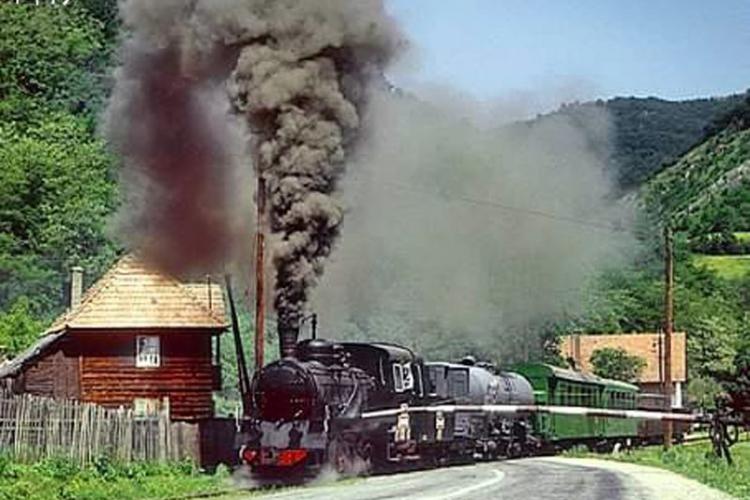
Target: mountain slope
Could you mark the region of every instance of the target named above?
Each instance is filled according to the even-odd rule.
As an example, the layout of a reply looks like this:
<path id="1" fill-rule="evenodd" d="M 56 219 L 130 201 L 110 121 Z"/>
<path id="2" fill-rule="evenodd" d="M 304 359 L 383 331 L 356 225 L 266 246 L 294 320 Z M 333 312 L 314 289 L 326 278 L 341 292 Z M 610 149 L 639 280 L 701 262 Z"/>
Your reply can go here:
<path id="1" fill-rule="evenodd" d="M 607 101 L 599 100 L 594 102 L 567 104 L 552 114 L 541 116 L 537 120 L 562 115 L 581 125 L 590 137 L 594 150 L 605 152 L 609 158 L 618 187 L 624 191 L 636 188 L 666 165 L 675 161 L 718 126 L 723 129 L 725 117 L 743 101 L 746 95 L 733 95 L 728 97 L 673 101 L 655 98 L 617 97 Z M 612 136 L 594 136 L 585 125 L 590 120 L 591 112 L 603 108 L 611 119 Z"/>
<path id="2" fill-rule="evenodd" d="M 676 162 L 659 173 L 644 186 L 641 196 L 647 207 L 662 217 L 669 217 L 678 228 L 688 231 L 690 236 L 695 237 L 708 233 L 744 231 L 750 229 L 750 122 L 740 119 L 733 119 L 720 131 L 709 137 L 702 143 L 692 149 Z M 744 104 L 737 107 L 734 113 L 738 116 L 743 116 L 743 112 L 750 111 L 750 99 Z"/>

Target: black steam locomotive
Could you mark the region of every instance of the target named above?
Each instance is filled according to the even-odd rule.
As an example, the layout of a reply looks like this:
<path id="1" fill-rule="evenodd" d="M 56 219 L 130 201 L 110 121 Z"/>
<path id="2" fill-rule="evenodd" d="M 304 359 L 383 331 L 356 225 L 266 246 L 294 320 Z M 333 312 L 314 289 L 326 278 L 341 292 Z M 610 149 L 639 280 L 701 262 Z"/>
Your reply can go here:
<path id="1" fill-rule="evenodd" d="M 383 343 L 334 343 L 317 339 L 298 342 L 293 355 L 270 364 L 256 374 L 251 387 L 251 412 L 240 456 L 258 475 L 287 477 L 313 474 L 329 464 L 342 474 L 359 474 L 412 465 L 455 463 L 532 453 L 540 446 L 533 436 L 528 418 L 495 415 L 476 410 L 478 405 L 495 404 L 532 405 L 535 396 L 529 382 L 517 374 L 496 372 L 489 366 L 466 359 L 461 363 L 425 362 L 405 347 Z M 405 408 L 427 406 L 436 411 L 408 414 Z M 440 411 L 441 405 L 465 405 L 466 411 Z"/>

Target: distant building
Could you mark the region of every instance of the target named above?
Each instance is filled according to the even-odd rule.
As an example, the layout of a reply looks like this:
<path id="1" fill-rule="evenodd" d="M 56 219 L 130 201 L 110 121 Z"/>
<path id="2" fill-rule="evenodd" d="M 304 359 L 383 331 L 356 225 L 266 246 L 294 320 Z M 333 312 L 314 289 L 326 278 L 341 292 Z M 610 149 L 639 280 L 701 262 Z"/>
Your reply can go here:
<path id="1" fill-rule="evenodd" d="M 626 334 L 572 335 L 562 337 L 560 351 L 563 358 L 570 359 L 575 363 L 576 369 L 586 373 L 593 373 L 593 368 L 590 359 L 594 351 L 604 348 L 622 348 L 629 354 L 642 358 L 647 363 L 639 378 L 638 384 L 644 392 L 654 394 L 662 393 L 661 385 L 664 378 L 664 360 L 663 335 L 658 333 L 639 333 L 637 334 Z M 683 406 L 684 385 L 687 379 L 686 364 L 686 336 L 684 332 L 673 333 L 672 342 L 672 357 L 671 370 L 673 383 L 672 398 L 672 407 L 679 408 Z"/>
<path id="2" fill-rule="evenodd" d="M 56 321 L 33 346 L 16 358 L 0 366 L 0 377 L 16 392 L 56 398 L 76 399 L 111 408 L 126 407 L 142 413 L 168 409 L 173 420 L 196 421 L 214 416 L 212 391 L 220 389 L 220 369 L 217 350 L 218 340 L 227 327 L 221 286 L 208 280 L 202 283 L 183 283 L 150 268 L 133 255 L 124 257 L 82 296 L 81 291 L 81 270 L 74 270 L 70 309 Z"/>

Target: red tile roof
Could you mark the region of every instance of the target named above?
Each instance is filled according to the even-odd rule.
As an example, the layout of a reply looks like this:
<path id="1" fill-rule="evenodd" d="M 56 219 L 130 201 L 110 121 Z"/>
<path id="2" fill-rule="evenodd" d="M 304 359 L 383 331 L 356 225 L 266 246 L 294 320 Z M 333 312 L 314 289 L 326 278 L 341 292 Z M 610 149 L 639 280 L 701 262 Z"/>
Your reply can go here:
<path id="1" fill-rule="evenodd" d="M 119 260 L 109 271 L 86 292 L 81 302 L 56 320 L 46 333 L 50 333 L 66 329 L 172 328 L 193 328 L 222 329 L 227 326 L 222 289 L 218 283 L 207 278 L 204 282 L 184 283 L 151 267 L 134 255 L 127 255 Z"/>

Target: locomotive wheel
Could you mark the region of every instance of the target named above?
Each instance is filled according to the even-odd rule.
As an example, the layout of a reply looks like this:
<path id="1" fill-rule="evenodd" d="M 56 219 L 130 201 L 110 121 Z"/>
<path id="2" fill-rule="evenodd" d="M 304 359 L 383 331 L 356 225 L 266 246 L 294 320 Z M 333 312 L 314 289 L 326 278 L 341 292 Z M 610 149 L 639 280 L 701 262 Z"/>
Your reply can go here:
<path id="1" fill-rule="evenodd" d="M 370 474 L 372 467 L 372 447 L 368 442 L 360 441 L 355 444 L 345 439 L 338 437 L 332 440 L 328 448 L 328 461 L 337 473 L 346 477 L 364 475 Z"/>
<path id="2" fill-rule="evenodd" d="M 730 446 L 736 444 L 739 440 L 739 426 L 735 425 L 730 425 L 732 426 L 727 426 L 726 432 L 727 440 Z"/>
<path id="3" fill-rule="evenodd" d="M 362 471 L 360 471 L 360 475 L 368 475 L 372 472 L 373 464 L 373 446 L 370 442 L 365 440 L 361 440 L 358 444 L 357 449 L 357 453 L 362 462 Z"/>
<path id="4" fill-rule="evenodd" d="M 347 475 L 351 468 L 352 456 L 349 444 L 339 438 L 335 438 L 330 442 L 328 449 L 328 460 L 337 474 Z"/>

